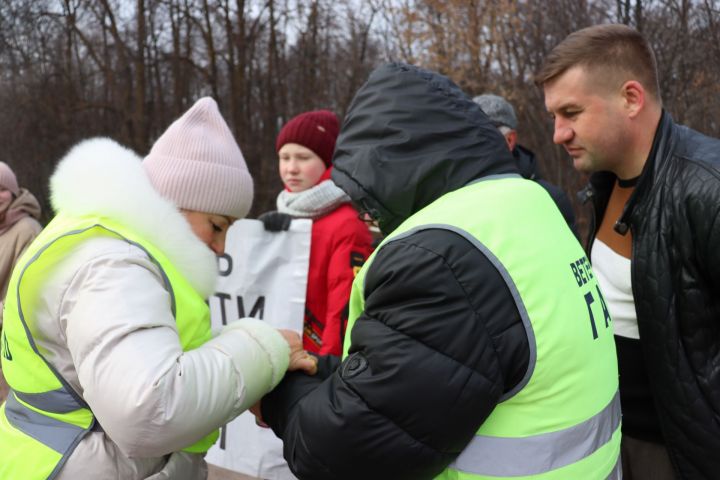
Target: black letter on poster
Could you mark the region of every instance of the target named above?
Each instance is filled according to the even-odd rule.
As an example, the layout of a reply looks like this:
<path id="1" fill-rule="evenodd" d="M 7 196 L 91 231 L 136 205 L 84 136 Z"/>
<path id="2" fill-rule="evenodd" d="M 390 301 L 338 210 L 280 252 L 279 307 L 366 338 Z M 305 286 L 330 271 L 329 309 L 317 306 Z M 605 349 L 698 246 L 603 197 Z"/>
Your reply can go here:
<path id="1" fill-rule="evenodd" d="M 260 295 L 251 309 L 251 311 L 247 316 L 263 320 L 264 315 L 264 311 L 265 297 Z M 242 297 L 238 296 L 237 298 L 238 316 L 240 318 L 246 317 L 244 305 Z"/>
<path id="2" fill-rule="evenodd" d="M 217 256 L 219 275 L 223 277 L 228 277 L 231 273 L 233 268 L 233 264 L 232 257 L 225 253 Z M 222 267 L 225 266 L 225 268 Z"/>
<path id="3" fill-rule="evenodd" d="M 231 295 L 221 292 L 217 292 L 213 295 L 218 298 L 220 302 L 221 321 L 223 326 L 227 324 L 227 317 L 225 305 L 225 301 L 230 299 Z"/>

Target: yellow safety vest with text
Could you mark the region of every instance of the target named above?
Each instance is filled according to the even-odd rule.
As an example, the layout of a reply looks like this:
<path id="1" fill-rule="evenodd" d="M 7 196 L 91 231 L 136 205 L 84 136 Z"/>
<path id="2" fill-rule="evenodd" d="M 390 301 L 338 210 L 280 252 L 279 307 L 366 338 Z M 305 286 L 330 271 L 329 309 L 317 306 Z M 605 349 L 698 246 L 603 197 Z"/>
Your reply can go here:
<path id="1" fill-rule="evenodd" d="M 445 195 L 408 219 L 382 243 L 389 243 L 421 230 L 440 229 L 451 231 L 463 236 L 490 260 L 504 279 L 523 320 L 530 348 L 529 367 L 524 379 L 511 391 L 506 393 L 462 452 L 436 480 L 525 479 L 551 480 L 620 478 L 620 412 L 617 363 L 610 315 L 584 252 L 546 191 L 534 182 L 512 175 L 488 177 Z M 352 328 L 364 309 L 364 278 L 374 259 L 373 253 L 355 280 L 351 294 L 349 320 L 343 356 L 350 354 Z"/>

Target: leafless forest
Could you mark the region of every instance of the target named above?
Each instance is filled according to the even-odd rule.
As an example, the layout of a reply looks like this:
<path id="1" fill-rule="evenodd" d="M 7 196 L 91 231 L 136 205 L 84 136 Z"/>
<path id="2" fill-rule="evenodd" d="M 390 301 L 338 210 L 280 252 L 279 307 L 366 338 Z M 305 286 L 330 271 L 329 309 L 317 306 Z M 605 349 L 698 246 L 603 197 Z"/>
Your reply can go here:
<path id="1" fill-rule="evenodd" d="M 532 76 L 549 50 L 572 31 L 595 23 L 622 22 L 638 28 L 649 38 L 657 53 L 664 104 L 675 119 L 712 136 L 720 136 L 720 0 L 625 0 L 259 0 L 0 0 L 0 157 L 17 171 L 20 183 L 33 191 L 46 208 L 45 218 L 49 219 L 47 181 L 57 160 L 77 141 L 94 135 L 108 135 L 144 155 L 163 129 L 199 96 L 213 95 L 230 123 L 256 181 L 257 194 L 253 215 L 271 208 L 281 186 L 276 171 L 274 140 L 280 125 L 296 113 L 313 108 L 333 108 L 342 118 L 355 92 L 373 68 L 386 61 L 401 60 L 437 70 L 453 78 L 469 95 L 497 92 L 513 101 L 519 116 L 521 141 L 538 154 L 546 177 L 573 194 L 586 180 L 574 172 L 564 152 L 551 144 L 552 125 L 543 108 L 541 92 L 532 84 Z M 582 206 L 575 205 L 581 221 L 587 217 Z"/>

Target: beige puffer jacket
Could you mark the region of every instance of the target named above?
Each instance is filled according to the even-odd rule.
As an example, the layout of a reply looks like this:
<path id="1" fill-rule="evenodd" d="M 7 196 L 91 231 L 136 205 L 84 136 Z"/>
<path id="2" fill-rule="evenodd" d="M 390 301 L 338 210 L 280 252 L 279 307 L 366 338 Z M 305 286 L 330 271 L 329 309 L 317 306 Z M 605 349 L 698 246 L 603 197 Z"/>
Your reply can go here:
<path id="1" fill-rule="evenodd" d="M 58 478 L 64 480 L 83 478 L 114 479 L 198 479 L 206 476 L 206 466 L 201 455 L 173 453 L 195 442 L 247 409 L 279 382 L 288 366 L 289 348 L 278 332 L 259 320 L 246 319 L 233 323 L 205 345 L 183 353 L 171 309 L 171 300 L 159 270 L 141 248 L 116 238 L 99 237 L 85 241 L 50 275 L 40 296 L 36 321 L 41 333 L 35 340 L 47 359 L 90 406 L 104 431 L 87 434 L 64 465 Z M 212 291 L 217 269 L 213 253 L 194 236 L 183 216 L 152 190 L 136 155 L 105 139 L 79 145 L 62 162 L 52 180 L 54 209 L 76 215 L 106 212 L 141 232 L 153 226 L 147 235 L 193 283 L 205 279 L 198 288 L 206 294 Z"/>

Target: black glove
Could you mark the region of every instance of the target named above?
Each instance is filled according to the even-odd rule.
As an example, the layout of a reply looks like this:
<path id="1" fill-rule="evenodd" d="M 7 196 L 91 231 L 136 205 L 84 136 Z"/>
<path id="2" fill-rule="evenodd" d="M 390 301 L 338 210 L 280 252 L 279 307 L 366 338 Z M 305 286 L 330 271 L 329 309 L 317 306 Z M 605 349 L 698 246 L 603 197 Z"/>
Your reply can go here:
<path id="1" fill-rule="evenodd" d="M 262 221 L 266 231 L 276 232 L 283 231 L 287 231 L 289 228 L 292 220 L 292 216 L 288 214 L 275 211 L 268 211 L 259 216 L 258 220 Z"/>

